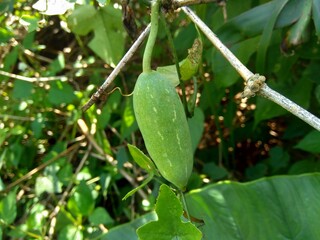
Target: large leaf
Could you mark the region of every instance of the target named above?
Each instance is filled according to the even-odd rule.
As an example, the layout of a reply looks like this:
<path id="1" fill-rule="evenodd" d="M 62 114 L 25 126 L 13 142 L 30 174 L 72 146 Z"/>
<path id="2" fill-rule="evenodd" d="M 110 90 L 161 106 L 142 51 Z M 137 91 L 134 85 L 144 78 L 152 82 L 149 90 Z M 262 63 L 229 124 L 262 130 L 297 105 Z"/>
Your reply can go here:
<path id="1" fill-rule="evenodd" d="M 217 34 L 222 41 L 226 44 L 230 44 L 238 42 L 261 34 L 270 20 L 270 14 L 274 11 L 275 5 L 277 5 L 279 1 L 275 0 L 258 6 L 251 9 L 231 19 L 218 30 Z M 290 25 L 294 22 L 298 20 L 301 15 L 302 10 L 305 2 L 298 0 L 290 0 L 283 9 L 277 19 L 275 24 L 275 28 L 281 28 Z"/>
<path id="2" fill-rule="evenodd" d="M 204 221 L 204 223 L 198 227 L 203 233 L 203 239 L 236 240 L 312 240 L 316 240 L 320 239 L 320 173 L 316 174 L 308 174 L 293 176 L 279 176 L 266 178 L 246 183 L 242 183 L 226 181 L 213 184 L 201 189 L 195 190 L 186 195 L 187 203 L 191 216 Z M 137 220 L 127 224 L 121 225 L 111 230 L 103 239 L 114 240 L 112 239 L 134 240 L 138 239 L 134 231 L 144 222 L 150 222 L 150 215 L 146 215 Z M 152 213 L 152 220 L 156 216 Z"/>
<path id="3" fill-rule="evenodd" d="M 274 5 L 273 11 L 271 13 L 266 24 L 261 37 L 258 48 L 257 55 L 256 67 L 258 72 L 264 72 L 264 68 L 267 51 L 272 35 L 272 33 L 279 15 L 282 10 L 289 0 L 275 0 L 277 1 L 273 1 Z"/>
<path id="4" fill-rule="evenodd" d="M 93 51 L 107 63 L 114 67 L 118 63 L 122 56 L 124 51 L 125 32 L 122 24 L 121 11 L 112 7 L 111 5 L 106 6 L 97 10 L 93 7 L 88 5 L 78 7 L 68 19 L 68 24 L 72 31 L 77 34 L 82 35 L 87 35 L 90 31 L 94 31 L 94 36 L 88 45 L 91 49 Z"/>
<path id="5" fill-rule="evenodd" d="M 289 240 L 293 239 L 298 240 L 315 240 L 320 239 L 320 174 L 308 174 L 304 175 L 288 177 L 286 176 L 272 177 L 248 183 L 226 182 L 211 185 L 205 188 L 194 191 L 187 195 L 187 200 L 188 208 L 192 216 L 203 220 L 205 224 L 200 228 L 204 234 L 204 239 L 215 239 L 218 235 L 220 240 L 236 240 L 240 239 L 251 240 L 280 240 L 284 239 Z"/>
<path id="6" fill-rule="evenodd" d="M 136 229 L 141 226 L 151 221 L 156 220 L 157 216 L 155 212 L 151 212 L 147 214 L 146 214 L 139 218 L 129 223 L 123 224 L 111 229 L 108 233 L 101 237 L 101 240 L 120 240 L 118 239 L 125 240 L 136 240 L 139 238 L 136 234 Z"/>
<path id="7" fill-rule="evenodd" d="M 182 222 L 181 218 L 183 211 L 181 203 L 174 193 L 167 185 L 163 184 L 160 188 L 159 194 L 156 205 L 156 212 L 158 216 L 158 221 L 153 221 L 146 224 L 139 228 L 137 231 L 140 240 L 167 240 L 171 239 L 190 240 L 194 240 L 201 239 L 202 234 L 194 225 L 189 222 Z"/>
<path id="8" fill-rule="evenodd" d="M 302 150 L 313 153 L 320 153 L 320 132 L 316 130 L 315 130 L 313 131 L 312 131 L 303 138 L 295 147 Z"/>

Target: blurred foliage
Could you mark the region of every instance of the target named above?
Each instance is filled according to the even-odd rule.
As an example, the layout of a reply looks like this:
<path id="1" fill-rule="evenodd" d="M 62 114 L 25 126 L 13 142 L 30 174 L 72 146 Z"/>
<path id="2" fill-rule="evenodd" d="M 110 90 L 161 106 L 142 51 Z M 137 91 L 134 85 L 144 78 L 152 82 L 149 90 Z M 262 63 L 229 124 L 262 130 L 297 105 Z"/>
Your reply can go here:
<path id="1" fill-rule="evenodd" d="M 99 0 L 57 1 L 4 0 L 0 2 L 0 221 L 0 239 L 111 239 L 123 239 L 120 234 L 134 234 L 133 230 L 143 222 L 155 219 L 153 212 L 139 218 L 153 208 L 162 179 L 158 177 L 127 200 L 122 201 L 124 195 L 146 179 L 146 172 L 133 162 L 127 147 L 127 142 L 145 150 L 134 116 L 131 96 L 123 96 L 117 91 L 106 95 L 93 107 L 83 114 L 81 108 L 102 83 L 134 41 L 129 36 L 137 35 L 149 22 L 148 1 L 133 1 L 124 7 L 120 2 Z M 270 101 L 257 97 L 246 101 L 240 97 L 244 84 L 236 72 L 203 35 L 203 58 L 196 80 L 198 84 L 195 117 L 189 120 L 195 151 L 195 167 L 187 190 L 211 188 L 217 180 L 231 180 L 244 182 L 268 176 L 300 174 L 319 171 L 320 133 Z M 265 75 L 269 86 L 296 102 L 316 115 L 320 116 L 320 80 L 319 76 L 320 58 L 320 2 L 316 0 L 246 0 L 242 1 L 231 0 L 193 6 L 195 11 L 243 63 L 252 71 Z M 188 56 L 188 50 L 198 36 L 196 29 L 183 13 L 176 12 L 166 15 L 180 62 Z M 119 86 L 124 94 L 130 94 L 141 69 L 143 45 L 115 80 L 107 91 Z M 152 64 L 154 68 L 174 64 L 164 27 L 161 23 Z M 134 13 L 136 28 L 122 24 L 123 11 L 128 8 Z M 187 99 L 192 95 L 194 88 L 192 81 L 185 81 Z M 126 225 L 117 232 L 118 225 L 132 221 L 133 225 Z M 108 238 L 103 235 L 111 228 Z M 303 206 L 307 202 L 297 202 Z"/>

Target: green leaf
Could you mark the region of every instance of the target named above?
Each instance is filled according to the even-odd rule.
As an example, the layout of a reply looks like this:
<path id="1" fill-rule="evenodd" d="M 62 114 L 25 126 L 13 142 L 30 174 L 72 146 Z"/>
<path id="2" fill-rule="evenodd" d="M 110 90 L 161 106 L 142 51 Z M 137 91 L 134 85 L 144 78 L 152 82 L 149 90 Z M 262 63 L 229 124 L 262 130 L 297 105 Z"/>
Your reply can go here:
<path id="1" fill-rule="evenodd" d="M 267 51 L 271 38 L 273 30 L 275 27 L 276 22 L 280 13 L 285 6 L 289 0 L 274 0 L 276 1 L 272 1 L 273 5 L 273 9 L 270 13 L 269 17 L 266 23 L 258 46 L 257 57 L 256 66 L 257 64 L 257 72 L 259 72 L 263 73 L 265 70 L 265 62 Z"/>
<path id="2" fill-rule="evenodd" d="M 207 174 L 208 176 L 214 180 L 217 180 L 225 178 L 228 174 L 228 171 L 224 168 L 219 166 L 213 162 L 208 163 L 204 164 L 203 169 L 203 173 Z"/>
<path id="3" fill-rule="evenodd" d="M 131 222 L 125 224 L 119 225 L 116 227 L 110 229 L 110 231 L 103 236 L 102 235 L 101 240 L 138 240 L 138 238 L 136 234 L 136 229 L 141 226 L 151 221 L 156 220 L 156 215 L 153 211 L 144 215 L 143 216 L 136 219 Z"/>
<path id="4" fill-rule="evenodd" d="M 194 111 L 194 115 L 193 117 L 188 119 L 188 123 L 190 131 L 192 144 L 193 150 L 195 152 L 202 137 L 203 132 L 204 128 L 204 123 L 205 117 L 203 112 L 200 108 L 196 107 Z"/>
<path id="5" fill-rule="evenodd" d="M 172 82 L 172 83 L 174 86 L 178 86 L 179 84 L 179 78 L 177 73 L 176 66 L 174 65 L 169 65 L 167 66 L 157 67 L 156 71 L 161 74 L 165 76 L 165 78 Z"/>
<path id="6" fill-rule="evenodd" d="M 308 0 L 303 7 L 302 15 L 301 15 L 299 19 L 289 30 L 287 38 L 287 44 L 290 48 L 290 46 L 295 46 L 307 41 L 309 38 L 309 27 L 311 19 L 312 4 L 312 0 Z"/>
<path id="7" fill-rule="evenodd" d="M 69 17 L 68 16 L 67 22 L 69 27 L 75 34 L 82 35 L 87 35 L 94 27 L 93 23 L 95 20 L 97 12 L 94 6 L 87 4 L 86 5 L 82 5 L 75 8 L 75 9 Z"/>
<path id="8" fill-rule="evenodd" d="M 149 222 L 138 229 L 137 232 L 140 240 L 155 240 L 153 239 L 162 240 L 174 239 L 189 240 L 194 240 L 201 239 L 202 235 L 200 231 L 190 222 L 182 222 L 181 218 L 183 211 L 182 206 L 179 200 L 174 193 L 168 186 L 163 184 L 161 185 L 159 194 L 156 205 L 156 212 L 158 216 L 158 221 Z"/>
<path id="9" fill-rule="evenodd" d="M 150 175 L 137 187 L 128 192 L 122 199 L 122 200 L 126 200 L 127 198 L 131 196 L 135 193 L 140 189 L 147 185 L 153 178 L 154 174 L 155 173 L 150 173 Z"/>
<path id="10" fill-rule="evenodd" d="M 39 19 L 37 17 L 29 15 L 23 15 L 20 20 L 21 24 L 27 28 L 29 33 L 35 31 L 37 29 L 38 25 L 38 23 Z"/>
<path id="11" fill-rule="evenodd" d="M 278 146 L 271 148 L 269 152 L 270 158 L 266 160 L 273 169 L 275 171 L 279 170 L 279 169 L 287 167 L 287 164 L 288 166 L 290 160 L 290 156 L 288 152 L 284 151 L 284 149 Z"/>
<path id="12" fill-rule="evenodd" d="M 52 193 L 61 193 L 62 191 L 62 183 L 58 181 L 58 179 L 55 175 L 51 175 L 49 176 L 41 176 L 37 177 L 35 185 L 35 191 L 37 196 L 40 196 L 43 192 Z"/>
<path id="13" fill-rule="evenodd" d="M 152 173 L 156 174 L 157 172 L 156 166 L 154 164 L 151 159 L 147 156 L 139 149 L 135 146 L 130 144 L 127 144 L 129 151 L 135 162 L 143 169 L 150 173 Z"/>
<path id="14" fill-rule="evenodd" d="M 132 96 L 131 98 L 127 98 L 125 102 L 125 106 L 122 117 L 121 126 L 121 130 L 120 130 L 122 138 L 126 138 L 127 137 L 138 128 L 135 118 L 132 101 Z"/>
<path id="15" fill-rule="evenodd" d="M 298 104 L 304 108 L 308 108 L 310 104 L 311 92 L 312 86 L 312 82 L 306 79 L 302 79 L 296 83 L 293 87 L 289 88 L 285 85 L 281 86 L 272 82 L 269 82 L 269 86 L 290 99 Z M 256 126 L 260 121 L 280 116 L 288 113 L 288 111 L 276 104 L 269 100 L 259 97 L 257 100 L 256 109 L 254 113 L 254 125 Z M 289 80 L 286 84 L 290 84 Z"/>
<path id="16" fill-rule="evenodd" d="M 16 192 L 10 191 L 7 196 L 3 197 L 0 202 L 0 218 L 5 224 L 9 225 L 13 223 L 17 215 L 16 195 L 16 194 L 14 193 Z"/>
<path id="17" fill-rule="evenodd" d="M 60 240 L 71 240 L 69 239 L 76 240 L 82 240 L 84 239 L 83 234 L 81 231 L 80 227 L 75 226 L 71 225 L 66 225 L 60 232 L 58 238 Z"/>
<path id="18" fill-rule="evenodd" d="M 316 130 L 314 130 L 310 132 L 294 147 L 308 152 L 315 153 L 320 153 L 320 132 Z"/>
<path id="19" fill-rule="evenodd" d="M 320 162 L 316 160 L 307 159 L 305 160 L 301 160 L 297 162 L 294 163 L 290 168 L 288 172 L 290 174 L 299 174 L 316 172 L 320 172 Z"/>
<path id="20" fill-rule="evenodd" d="M 214 184 L 187 194 L 186 198 L 189 211 L 192 216 L 204 220 L 204 224 L 201 228 L 204 236 L 204 240 L 209 240 L 218 238 L 220 240 L 238 240 L 242 239 L 249 240 L 290 239 L 303 240 L 307 239 L 312 240 L 320 239 L 320 220 L 319 216 L 320 212 L 320 174 L 308 174 L 299 176 L 292 176 L 272 177 L 259 180 L 248 183 L 240 183 L 227 181 Z"/>
<path id="21" fill-rule="evenodd" d="M 122 18 L 121 11 L 112 7 L 111 5 L 108 5 L 98 10 L 95 22 L 92 26 L 94 26 L 94 38 L 90 41 L 88 45 L 91 49 L 93 51 L 108 64 L 113 67 L 117 65 L 117 64 L 123 56 L 125 40 L 125 32 L 122 23 Z"/>
<path id="22" fill-rule="evenodd" d="M 53 83 L 52 83 L 48 94 L 48 98 L 51 103 L 55 105 L 66 104 L 67 104 L 71 103 L 77 99 L 77 97 L 75 96 L 73 88 L 67 83 L 57 81 Z"/>
<path id="23" fill-rule="evenodd" d="M 225 58 L 221 54 L 218 50 L 214 49 L 213 52 L 213 57 L 211 54 L 207 56 L 207 60 L 212 63 L 212 71 L 214 72 L 218 87 L 223 88 L 231 86 L 239 80 L 239 75 Z M 240 43 L 233 45 L 230 49 L 244 65 L 247 63 L 254 52 L 256 52 L 256 46 L 258 43 L 259 38 L 253 38 L 244 41 Z"/>
<path id="24" fill-rule="evenodd" d="M 255 7 L 229 20 L 220 28 L 216 32 L 217 36 L 219 36 L 220 40 L 227 45 L 233 44 L 240 41 L 260 35 L 264 30 L 267 24 L 270 19 L 270 14 L 274 12 L 275 5 L 279 4 L 280 1 L 274 0 L 261 5 Z M 282 10 L 280 14 L 277 19 L 275 26 L 276 28 L 288 26 L 297 20 L 301 14 L 303 6 L 306 2 L 299 0 L 290 0 Z"/>
<path id="25" fill-rule="evenodd" d="M 81 181 L 81 183 L 76 187 L 75 191 L 69 200 L 67 205 L 70 210 L 76 215 L 80 214 L 84 216 L 86 216 L 90 215 L 94 208 L 95 203 L 90 189 L 86 183 L 85 181 Z"/>
<path id="26" fill-rule="evenodd" d="M 107 211 L 103 208 L 101 207 L 97 207 L 92 213 L 89 217 L 89 220 L 91 224 L 99 226 L 97 225 L 101 224 L 107 225 L 111 225 L 115 222 L 114 221 Z"/>
<path id="27" fill-rule="evenodd" d="M 21 99 L 26 99 L 31 96 L 33 88 L 33 84 L 25 81 L 16 80 L 14 83 L 13 96 L 14 98 Z"/>
<path id="28" fill-rule="evenodd" d="M 318 37 L 319 40 L 320 38 L 320 2 L 317 0 L 313 0 L 312 12 L 312 16 L 313 18 L 316 31 L 316 33 Z"/>

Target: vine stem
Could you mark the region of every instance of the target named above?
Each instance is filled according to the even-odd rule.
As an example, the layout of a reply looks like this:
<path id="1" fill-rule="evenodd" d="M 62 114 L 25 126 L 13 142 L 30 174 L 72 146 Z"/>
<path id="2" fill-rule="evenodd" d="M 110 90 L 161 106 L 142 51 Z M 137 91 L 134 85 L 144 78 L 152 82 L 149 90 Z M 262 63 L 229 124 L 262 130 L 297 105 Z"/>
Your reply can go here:
<path id="1" fill-rule="evenodd" d="M 113 81 L 127 63 L 131 58 L 149 33 L 150 32 L 151 24 L 149 24 L 139 36 L 137 39 L 116 66 L 111 73 L 104 82 L 99 88 L 83 106 L 82 109 L 84 112 L 90 108 L 101 96 L 105 91 L 107 88 Z"/>
<path id="2" fill-rule="evenodd" d="M 252 77 L 255 75 L 243 65 L 238 58 L 236 58 L 232 52 L 223 44 L 211 30 L 191 9 L 187 7 L 182 7 L 182 9 L 185 13 L 199 28 L 204 34 L 211 42 L 222 54 L 230 63 L 246 82 Z M 267 99 L 268 99 L 281 106 L 320 132 L 320 119 L 298 105 L 279 93 L 273 90 L 264 83 L 260 89 L 257 94 Z"/>
<path id="3" fill-rule="evenodd" d="M 238 58 L 234 56 L 234 55 L 218 38 L 206 24 L 189 8 L 187 7 L 183 7 L 181 8 L 185 13 L 199 28 L 204 34 L 211 42 L 222 54 L 230 63 L 241 76 L 246 82 L 252 75 L 253 77 L 253 73 L 244 66 Z"/>
<path id="4" fill-rule="evenodd" d="M 167 35 L 169 45 L 171 49 L 172 54 L 175 64 L 179 80 L 181 89 L 182 91 L 182 99 L 183 105 L 187 114 L 188 117 L 190 114 L 187 105 L 186 95 L 185 90 L 185 85 L 181 78 L 181 74 L 180 70 L 179 61 L 176 49 L 174 45 L 174 42 L 167 22 L 164 16 L 165 15 L 161 15 L 161 19 Z"/>
<path id="5" fill-rule="evenodd" d="M 159 14 L 160 0 L 153 0 L 151 4 L 151 28 L 147 43 L 145 49 L 143 57 L 143 72 L 151 72 L 151 60 L 152 56 L 153 48 L 154 47 L 158 31 L 158 22 Z"/>

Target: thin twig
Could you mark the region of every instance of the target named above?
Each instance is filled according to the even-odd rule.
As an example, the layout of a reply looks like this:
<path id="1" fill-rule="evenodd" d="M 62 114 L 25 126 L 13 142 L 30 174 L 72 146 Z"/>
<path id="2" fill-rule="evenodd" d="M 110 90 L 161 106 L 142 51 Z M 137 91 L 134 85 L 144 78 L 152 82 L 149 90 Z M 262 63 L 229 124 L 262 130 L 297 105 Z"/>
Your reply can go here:
<path id="1" fill-rule="evenodd" d="M 195 5 L 211 3 L 218 3 L 216 4 L 221 5 L 225 2 L 224 1 L 214 0 L 188 0 L 176 1 L 178 0 L 171 2 L 173 3 L 175 8 L 179 8 L 185 6 Z"/>
<path id="2" fill-rule="evenodd" d="M 255 95 L 255 93 L 272 101 L 281 106 L 296 116 L 316 129 L 320 131 L 320 119 L 315 116 L 282 95 L 273 90 L 266 85 L 260 78 L 265 78 L 262 76 L 252 81 L 252 86 L 255 90 L 251 95 Z M 230 63 L 241 76 L 245 81 L 247 83 L 249 79 L 255 79 L 255 76 L 259 76 L 259 74 L 254 74 L 243 65 L 234 55 L 216 36 L 210 29 L 190 8 L 186 7 L 182 7 L 182 9 L 186 14 L 203 32 L 207 37 L 213 44 L 222 54 Z M 256 80 L 258 81 L 256 85 Z M 258 89 L 254 88 L 258 87 Z"/>
<path id="3" fill-rule="evenodd" d="M 217 37 L 207 25 L 189 8 L 187 7 L 182 7 L 182 9 L 191 20 L 196 24 L 212 43 L 222 54 L 230 63 L 241 76 L 246 82 L 253 74 L 253 73 L 244 66 L 241 62 Z"/>
<path id="4" fill-rule="evenodd" d="M 112 166 L 116 166 L 117 162 L 111 155 L 105 153 L 104 151 L 98 144 L 95 140 L 93 136 L 90 134 L 89 129 L 86 123 L 81 119 L 79 119 L 77 123 L 80 128 L 80 129 L 84 135 L 85 135 L 88 140 L 97 151 L 100 155 L 104 156 L 104 157 Z M 118 170 L 123 177 L 134 187 L 138 187 L 138 185 L 132 176 L 129 175 L 125 170 L 120 168 Z M 139 188 L 138 192 L 143 199 L 147 199 L 147 195 L 140 189 Z"/>
<path id="5" fill-rule="evenodd" d="M 29 82 L 43 82 L 59 80 L 63 81 L 67 81 L 68 78 L 65 76 L 61 76 L 43 77 L 27 77 L 10 73 L 0 70 L 0 75 L 6 76 L 12 78 Z"/>
<path id="6" fill-rule="evenodd" d="M 79 143 L 76 143 L 68 148 L 64 151 L 60 153 L 51 159 L 47 161 L 39 166 L 35 168 L 26 174 L 22 177 L 18 179 L 12 183 L 6 186 L 6 187 L 4 190 L 0 191 L 0 194 L 10 192 L 8 191 L 22 182 L 27 180 L 35 174 L 37 173 L 46 167 L 62 157 L 68 154 L 79 147 Z"/>
<path id="7" fill-rule="evenodd" d="M 259 95 L 274 102 L 289 111 L 293 114 L 319 131 L 320 131 L 320 119 L 315 116 L 306 110 L 290 100 L 272 89 L 265 84 L 264 85 L 257 94 Z"/>
<path id="8" fill-rule="evenodd" d="M 82 108 L 83 111 L 85 111 L 91 107 L 101 96 L 116 77 L 122 69 L 132 57 L 148 34 L 150 30 L 150 24 L 149 24 L 140 35 L 131 47 L 126 53 L 123 57 L 118 64 L 100 87 L 97 92 L 96 92 L 91 96 L 90 100 L 86 103 L 84 105 Z"/>
<path id="9" fill-rule="evenodd" d="M 49 231 L 48 230 L 49 239 L 52 239 L 54 232 L 54 231 L 56 224 L 56 216 L 59 212 L 61 208 L 67 202 L 65 201 L 69 194 L 74 184 L 74 181 L 71 181 L 66 188 L 61 197 L 58 203 L 52 212 L 49 217 L 51 219 Z M 78 166 L 73 175 L 74 180 L 83 167 L 89 156 L 92 148 L 92 146 L 90 143 L 87 149 Z"/>
<path id="10" fill-rule="evenodd" d="M 4 114 L 0 114 L 0 118 L 7 120 L 8 119 L 12 120 L 27 121 L 33 121 L 36 119 L 33 117 L 26 117 L 11 115 Z"/>

